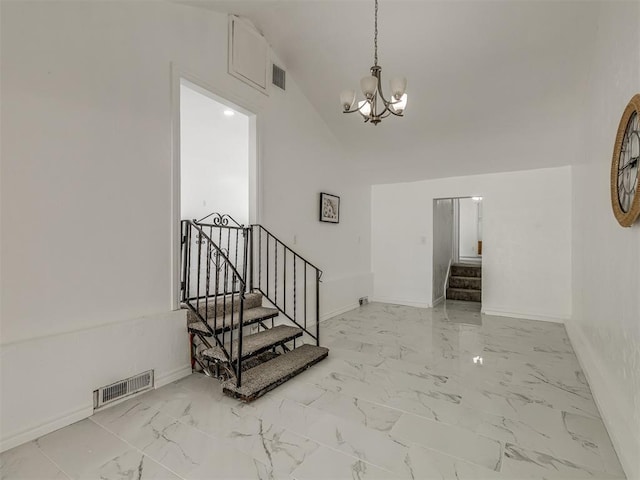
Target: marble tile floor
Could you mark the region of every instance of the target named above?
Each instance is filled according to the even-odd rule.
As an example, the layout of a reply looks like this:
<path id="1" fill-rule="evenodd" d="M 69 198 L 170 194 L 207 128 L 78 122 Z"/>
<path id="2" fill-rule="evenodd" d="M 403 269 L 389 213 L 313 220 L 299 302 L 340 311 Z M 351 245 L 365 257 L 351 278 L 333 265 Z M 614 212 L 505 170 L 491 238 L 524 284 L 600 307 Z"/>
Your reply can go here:
<path id="1" fill-rule="evenodd" d="M 93 416 L 0 455 L 0 478 L 8 479 L 320 479 L 623 479 L 623 472 L 562 324 L 481 315 L 477 305 L 449 301 L 446 308 L 424 309 L 373 303 L 323 322 L 322 343 L 331 349 L 328 359 L 249 405 L 223 396 L 219 382 L 197 374 L 98 412 Z"/>

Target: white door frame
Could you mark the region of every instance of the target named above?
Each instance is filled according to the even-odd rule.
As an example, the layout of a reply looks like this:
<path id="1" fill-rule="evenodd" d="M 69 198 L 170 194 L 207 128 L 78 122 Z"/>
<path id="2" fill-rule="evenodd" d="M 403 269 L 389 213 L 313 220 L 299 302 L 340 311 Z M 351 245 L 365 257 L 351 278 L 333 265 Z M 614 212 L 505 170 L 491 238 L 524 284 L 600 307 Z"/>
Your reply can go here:
<path id="1" fill-rule="evenodd" d="M 171 178 L 171 254 L 171 310 L 179 310 L 181 246 L 180 230 L 181 212 L 181 175 L 180 114 L 180 87 L 182 83 L 203 94 L 248 116 L 249 120 L 249 220 L 250 224 L 259 223 L 262 216 L 261 206 L 262 190 L 262 179 L 260 157 L 260 120 L 259 109 L 245 100 L 208 84 L 206 82 L 172 63 L 171 68 Z"/>

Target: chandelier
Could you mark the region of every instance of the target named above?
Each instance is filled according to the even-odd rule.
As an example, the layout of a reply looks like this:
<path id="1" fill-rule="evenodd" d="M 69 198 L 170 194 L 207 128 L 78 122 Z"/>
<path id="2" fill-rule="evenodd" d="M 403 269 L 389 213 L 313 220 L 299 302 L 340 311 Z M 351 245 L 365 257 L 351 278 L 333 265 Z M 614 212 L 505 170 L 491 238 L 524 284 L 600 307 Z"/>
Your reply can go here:
<path id="1" fill-rule="evenodd" d="M 381 76 L 381 68 L 378 64 L 378 0 L 375 0 L 374 47 L 374 64 L 370 70 L 371 75 L 361 78 L 360 85 L 365 99 L 358 102 L 355 108 L 356 94 L 354 90 L 346 90 L 341 93 L 340 100 L 343 107 L 343 113 L 359 112 L 366 121 L 376 125 L 389 115 L 402 116 L 407 104 L 406 83 L 406 78 L 394 78 L 390 80 L 391 100 L 387 100 L 382 93 Z"/>

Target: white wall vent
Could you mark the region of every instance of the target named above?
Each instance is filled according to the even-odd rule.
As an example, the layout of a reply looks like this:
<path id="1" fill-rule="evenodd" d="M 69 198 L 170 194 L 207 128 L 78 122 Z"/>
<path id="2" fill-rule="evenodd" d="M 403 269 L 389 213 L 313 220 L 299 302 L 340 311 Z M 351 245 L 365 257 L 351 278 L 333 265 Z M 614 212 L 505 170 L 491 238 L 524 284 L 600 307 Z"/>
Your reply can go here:
<path id="1" fill-rule="evenodd" d="M 94 409 L 100 408 L 134 394 L 152 388 L 154 383 L 154 371 L 150 370 L 117 382 L 107 386 L 102 387 L 94 391 Z"/>
<path id="2" fill-rule="evenodd" d="M 281 68 L 274 64 L 273 63 L 272 74 L 272 83 L 283 90 L 285 90 L 286 82 L 286 74 L 285 70 Z"/>
<path id="3" fill-rule="evenodd" d="M 229 37 L 228 70 L 230 74 L 268 96 L 269 50 L 268 45 L 265 39 L 248 20 L 233 15 L 229 16 Z"/>

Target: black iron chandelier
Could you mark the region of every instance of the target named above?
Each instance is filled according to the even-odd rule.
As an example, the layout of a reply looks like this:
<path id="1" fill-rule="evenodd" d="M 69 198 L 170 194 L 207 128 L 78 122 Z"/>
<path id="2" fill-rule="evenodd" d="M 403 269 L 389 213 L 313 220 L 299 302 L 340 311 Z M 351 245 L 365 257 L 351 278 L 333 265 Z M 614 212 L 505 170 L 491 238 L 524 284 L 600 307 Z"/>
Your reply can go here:
<path id="1" fill-rule="evenodd" d="M 357 103 L 357 107 L 353 108 L 356 101 L 356 94 L 354 90 L 346 90 L 341 93 L 340 100 L 343 107 L 343 113 L 359 112 L 366 121 L 376 125 L 389 115 L 402 116 L 407 104 L 406 83 L 406 78 L 399 77 L 390 80 L 391 100 L 387 100 L 382 93 L 381 76 L 381 68 L 378 64 L 378 47 L 377 43 L 378 31 L 378 0 L 375 0 L 374 47 L 374 64 L 370 70 L 371 75 L 361 78 L 360 85 L 365 98 Z"/>

